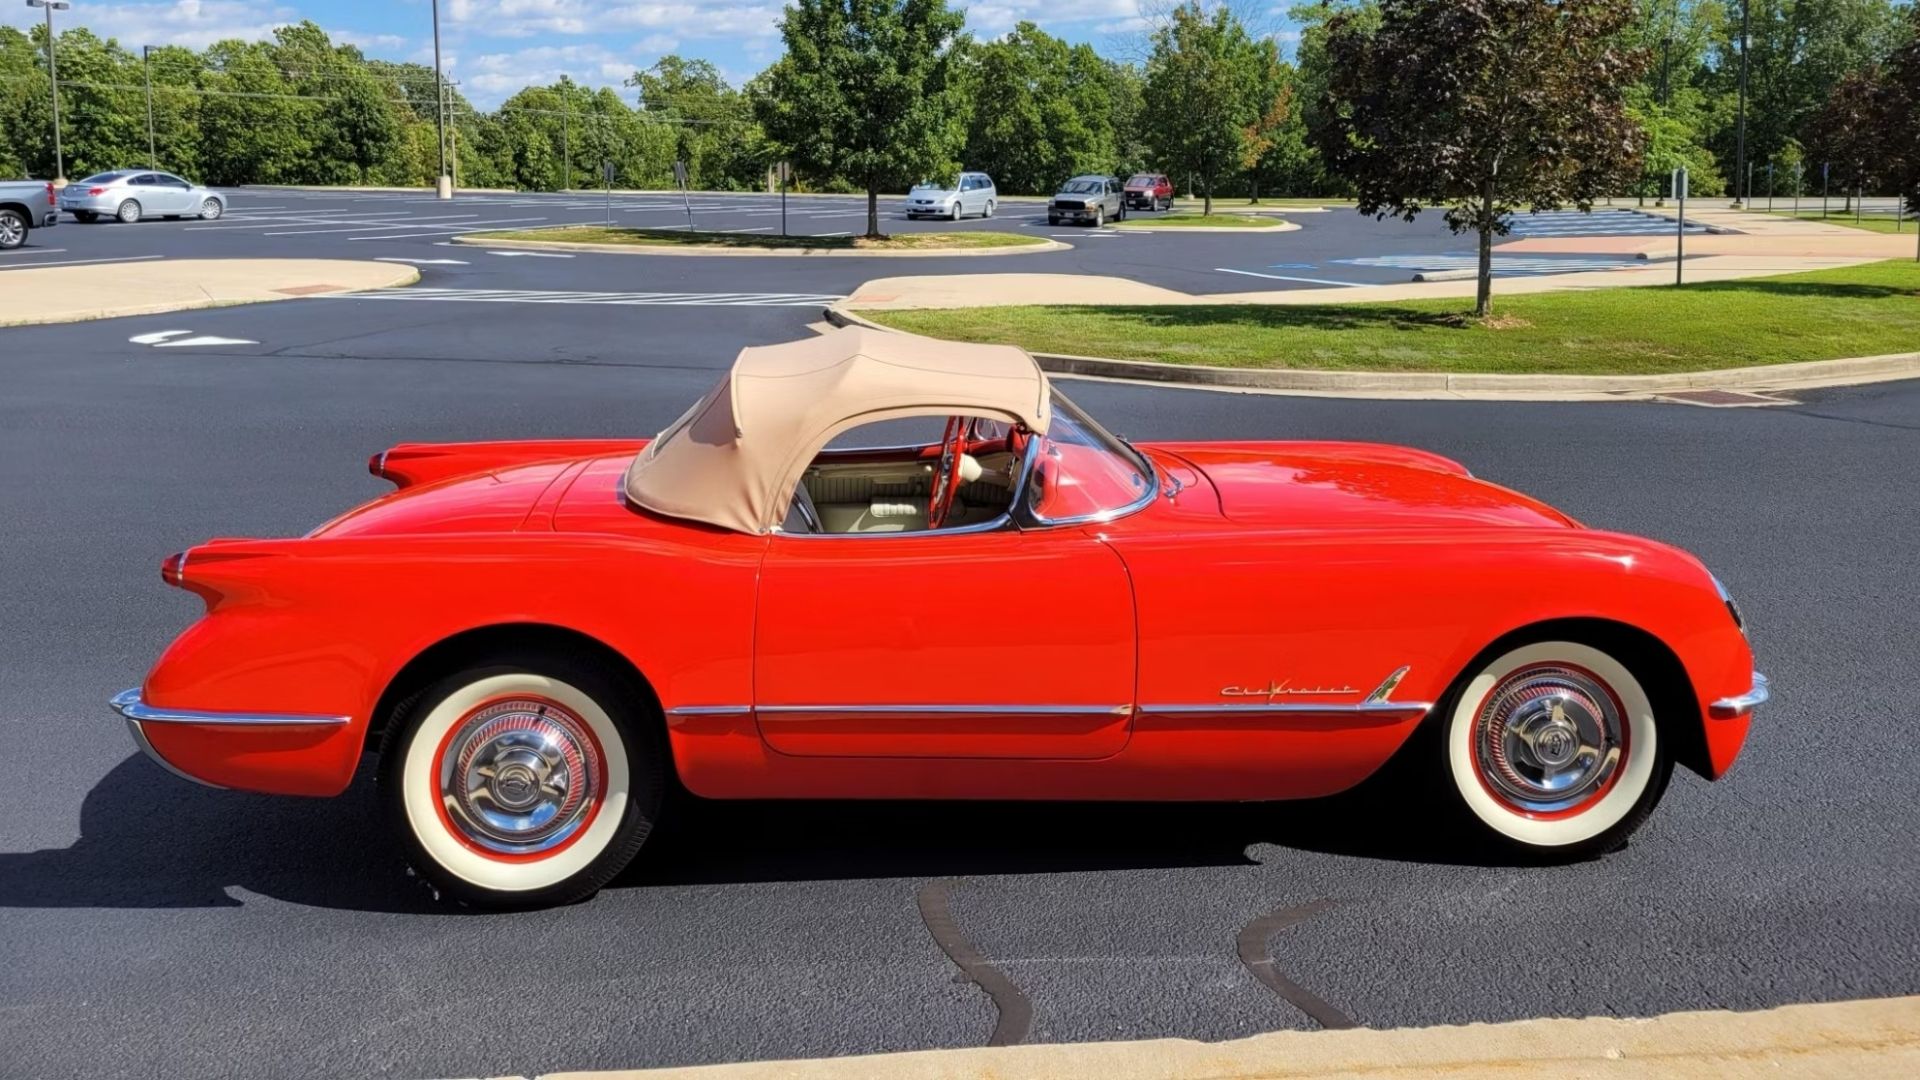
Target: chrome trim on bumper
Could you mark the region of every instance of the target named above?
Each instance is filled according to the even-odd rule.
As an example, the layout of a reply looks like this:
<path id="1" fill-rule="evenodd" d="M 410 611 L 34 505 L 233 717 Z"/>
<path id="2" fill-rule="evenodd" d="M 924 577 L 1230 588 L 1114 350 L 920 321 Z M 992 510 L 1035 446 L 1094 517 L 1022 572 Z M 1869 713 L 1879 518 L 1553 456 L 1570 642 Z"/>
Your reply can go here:
<path id="1" fill-rule="evenodd" d="M 1709 714 L 1716 719 L 1733 719 L 1748 715 L 1752 710 L 1770 699 L 1770 681 L 1762 673 L 1755 671 L 1752 675 L 1751 688 L 1744 694 L 1717 700 L 1710 705 Z"/>
<path id="2" fill-rule="evenodd" d="M 133 688 L 115 696 L 110 703 L 114 709 L 129 720 L 141 723 L 166 723 L 231 726 L 294 727 L 336 726 L 348 724 L 350 717 L 313 714 L 253 713 L 168 709 L 152 707 L 144 704 L 139 688 Z"/>
<path id="3" fill-rule="evenodd" d="M 192 775 L 178 768 L 164 758 L 152 745 L 146 736 L 141 722 L 129 717 L 127 723 L 129 731 L 135 743 L 145 756 L 174 776 L 211 788 L 222 789 L 222 785 L 215 784 Z"/>

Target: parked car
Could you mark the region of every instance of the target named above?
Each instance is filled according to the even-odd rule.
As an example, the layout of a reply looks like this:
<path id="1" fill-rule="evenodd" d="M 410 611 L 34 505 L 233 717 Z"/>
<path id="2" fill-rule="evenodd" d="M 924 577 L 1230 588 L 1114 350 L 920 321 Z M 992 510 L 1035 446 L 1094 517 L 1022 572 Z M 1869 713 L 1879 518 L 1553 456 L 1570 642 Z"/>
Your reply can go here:
<path id="1" fill-rule="evenodd" d="M 1174 189 L 1168 177 L 1163 174 L 1139 173 L 1131 177 L 1125 184 L 1124 192 L 1127 207 L 1131 209 L 1142 209 L 1150 211 L 1171 210 L 1174 199 Z"/>
<path id="2" fill-rule="evenodd" d="M 123 170 L 99 174 L 71 184 L 60 192 L 59 207 L 85 224 L 110 216 L 124 223 L 137 222 L 144 217 L 161 216 L 169 219 L 190 216 L 211 220 L 221 217 L 226 207 L 225 197 L 210 189 L 193 184 L 173 174 L 147 170 Z"/>
<path id="3" fill-rule="evenodd" d="M 1058 390 L 1025 351 L 853 328 L 743 352 L 711 391 L 656 438 L 400 444 L 373 456 L 369 469 L 399 488 L 294 539 L 215 539 L 163 559 L 162 579 L 203 599 L 207 613 L 172 643 L 140 686 L 113 699 L 142 750 L 176 774 L 217 786 L 289 795 L 336 796 L 374 750 L 383 812 L 418 872 L 445 894 L 486 905 L 557 904 L 591 894 L 638 854 L 675 784 L 707 799 L 1277 800 L 1332 795 L 1377 774 L 1396 813 L 1444 815 L 1510 855 L 1580 857 L 1617 849 L 1652 811 L 1676 762 L 1712 779 L 1730 768 L 1767 693 L 1729 594 L 1694 556 L 1659 542 L 1594 528 L 1422 449 L 1352 442 L 1230 441 L 1133 445 L 1114 437 Z"/>
<path id="4" fill-rule="evenodd" d="M 54 226 L 59 221 L 55 189 L 52 182 L 25 180 L 21 181 L 0 181 L 0 250 L 9 250 L 23 246 L 33 228 Z"/>
<path id="5" fill-rule="evenodd" d="M 909 193 L 906 203 L 906 213 L 909 219 L 930 216 L 955 220 L 976 214 L 984 218 L 992 217 L 997 206 L 997 189 L 989 174 L 978 172 L 964 172 L 948 184 L 924 183 L 915 186 Z"/>
<path id="6" fill-rule="evenodd" d="M 1050 202 L 1048 208 L 1048 224 L 1058 225 L 1064 222 L 1083 222 L 1096 227 L 1104 225 L 1108 220 L 1124 220 L 1126 211 L 1121 184 L 1115 177 L 1083 174 L 1065 182 Z"/>

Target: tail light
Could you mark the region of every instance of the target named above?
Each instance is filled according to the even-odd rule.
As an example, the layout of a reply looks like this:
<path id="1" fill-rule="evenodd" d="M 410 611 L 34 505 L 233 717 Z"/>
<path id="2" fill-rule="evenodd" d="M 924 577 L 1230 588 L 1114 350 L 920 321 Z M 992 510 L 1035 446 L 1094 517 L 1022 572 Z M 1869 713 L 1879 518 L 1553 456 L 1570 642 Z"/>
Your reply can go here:
<path id="1" fill-rule="evenodd" d="M 53 184 L 49 182 L 46 187 L 47 206 L 57 206 L 55 189 Z"/>
<path id="2" fill-rule="evenodd" d="M 104 194 L 107 190 L 103 187 L 93 187 L 88 190 L 88 194 L 91 196 L 98 196 Z"/>

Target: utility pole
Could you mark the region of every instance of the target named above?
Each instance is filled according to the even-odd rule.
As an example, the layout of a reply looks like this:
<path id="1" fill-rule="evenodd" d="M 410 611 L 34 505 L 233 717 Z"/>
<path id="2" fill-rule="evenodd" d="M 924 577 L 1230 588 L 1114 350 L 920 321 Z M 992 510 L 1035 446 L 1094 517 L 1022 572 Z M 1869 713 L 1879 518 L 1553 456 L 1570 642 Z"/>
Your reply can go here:
<path id="1" fill-rule="evenodd" d="M 1740 63 L 1738 90 L 1736 148 L 1736 182 L 1745 177 L 1745 191 L 1736 191 L 1734 205 L 1738 209 L 1751 199 L 1751 176 L 1746 165 L 1746 105 L 1748 90 L 1748 55 L 1750 46 L 1749 29 L 1749 0 L 1741 0 Z"/>
<path id="2" fill-rule="evenodd" d="M 63 187 L 66 183 L 60 128 L 59 95 L 53 15 L 54 10 L 68 10 L 71 5 L 69 0 L 27 0 L 27 7 L 44 8 L 48 66 L 51 88 L 53 137 L 56 160 L 56 172 L 55 187 Z"/>
<path id="3" fill-rule="evenodd" d="M 449 199 L 453 198 L 453 187 L 448 171 L 446 120 L 446 91 L 443 77 L 438 12 L 438 0 L 432 0 L 432 17 L 436 90 L 436 115 L 439 158 L 439 169 L 436 186 L 437 199 Z"/>
<path id="4" fill-rule="evenodd" d="M 149 168 L 157 170 L 157 153 L 155 147 L 155 137 L 150 58 L 153 46 L 143 44 L 143 69 L 145 88 L 147 131 L 149 139 Z"/>

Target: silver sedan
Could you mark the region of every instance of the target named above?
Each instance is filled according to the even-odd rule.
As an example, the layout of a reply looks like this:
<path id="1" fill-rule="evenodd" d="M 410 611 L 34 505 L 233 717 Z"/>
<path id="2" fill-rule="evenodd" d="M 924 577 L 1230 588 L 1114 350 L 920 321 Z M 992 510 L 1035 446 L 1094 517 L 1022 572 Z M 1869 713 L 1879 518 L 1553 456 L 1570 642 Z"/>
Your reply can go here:
<path id="1" fill-rule="evenodd" d="M 189 216 L 210 220 L 219 218 L 226 209 L 225 197 L 212 190 L 189 182 L 170 173 L 148 170 L 122 170 L 103 173 L 74 182 L 61 190 L 58 199 L 59 209 L 72 213 L 79 222 L 92 222 L 107 216 L 128 224 L 149 217 L 175 218 Z"/>

